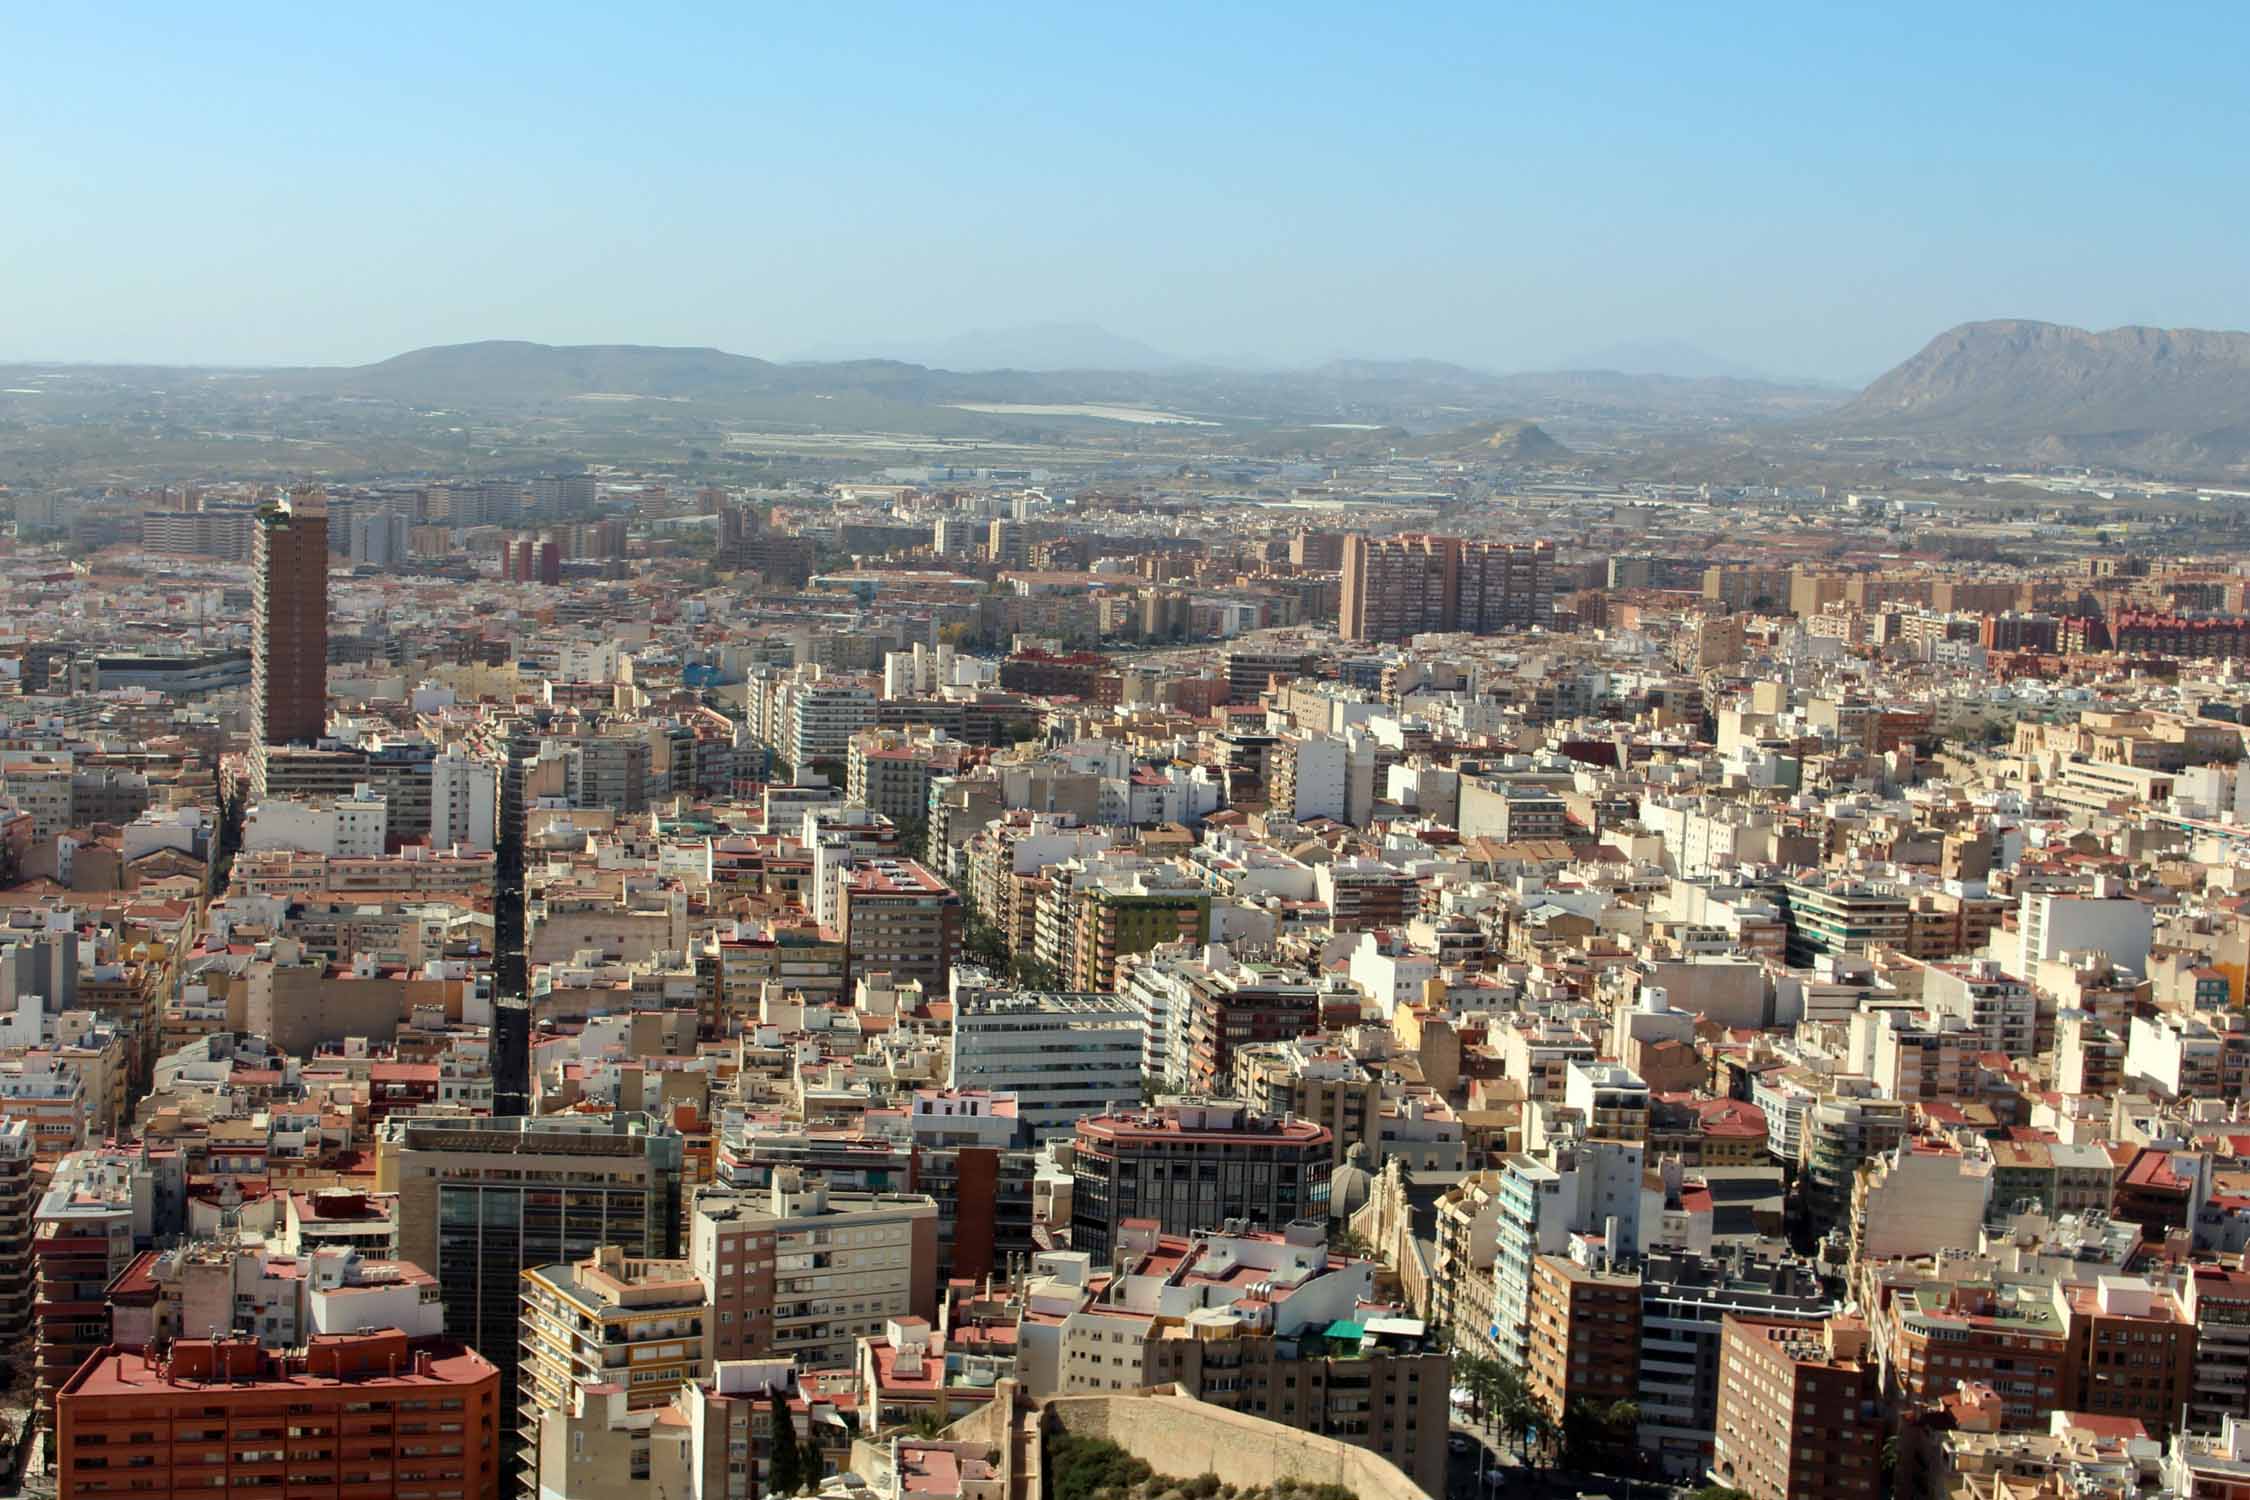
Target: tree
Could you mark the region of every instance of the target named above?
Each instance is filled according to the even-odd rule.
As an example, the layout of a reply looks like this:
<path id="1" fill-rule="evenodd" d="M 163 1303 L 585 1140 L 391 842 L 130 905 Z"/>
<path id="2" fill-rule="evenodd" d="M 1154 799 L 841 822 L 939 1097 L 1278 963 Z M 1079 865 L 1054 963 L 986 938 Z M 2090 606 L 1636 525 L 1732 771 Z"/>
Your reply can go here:
<path id="1" fill-rule="evenodd" d="M 777 1387 L 770 1395 L 773 1432 L 771 1437 L 767 1494 L 777 1496 L 793 1495 L 805 1486 L 802 1457 L 794 1422 L 787 1399 Z"/>
<path id="2" fill-rule="evenodd" d="M 1590 1400 L 1583 1398 L 1569 1403 L 1561 1415 L 1560 1428 L 1562 1463 L 1568 1469 L 1591 1472 L 1599 1469 L 1609 1435 L 1607 1412 Z"/>
<path id="3" fill-rule="evenodd" d="M 1531 1460 L 1534 1439 L 1546 1421 L 1544 1410 L 1519 1382 L 1511 1389 L 1503 1392 L 1496 1406 L 1495 1417 L 1498 1425 L 1514 1446 L 1520 1459 L 1528 1464 Z"/>
<path id="4" fill-rule="evenodd" d="M 799 1457 L 798 1462 L 801 1486 L 808 1491 L 816 1491 L 827 1472 L 827 1461 L 816 1438 L 811 1436 L 808 1423 L 808 1435 L 798 1442 Z"/>
<path id="5" fill-rule="evenodd" d="M 900 821 L 896 827 L 900 848 L 913 859 L 926 865 L 931 864 L 929 845 L 930 825 L 926 815 L 915 815 Z"/>
<path id="6" fill-rule="evenodd" d="M 1048 1478 L 1050 1500 L 1087 1500 L 1104 1491 L 1121 1493 L 1145 1483 L 1155 1475 L 1151 1467 L 1107 1440 L 1062 1432 L 1049 1436 L 1045 1442 L 1044 1465 Z"/>
<path id="7" fill-rule="evenodd" d="M 1336 1228 L 1329 1235 L 1329 1248 L 1332 1254 L 1343 1256 L 1354 1259 L 1369 1260 L 1377 1258 L 1374 1247 L 1366 1238 L 1350 1228 Z"/>
<path id="8" fill-rule="evenodd" d="M 1497 1392 L 1500 1368 L 1497 1361 L 1475 1354 L 1456 1354 L 1451 1362 L 1453 1384 L 1466 1391 L 1470 1396 L 1472 1413 L 1480 1420 L 1485 1416 L 1488 1403 Z"/>

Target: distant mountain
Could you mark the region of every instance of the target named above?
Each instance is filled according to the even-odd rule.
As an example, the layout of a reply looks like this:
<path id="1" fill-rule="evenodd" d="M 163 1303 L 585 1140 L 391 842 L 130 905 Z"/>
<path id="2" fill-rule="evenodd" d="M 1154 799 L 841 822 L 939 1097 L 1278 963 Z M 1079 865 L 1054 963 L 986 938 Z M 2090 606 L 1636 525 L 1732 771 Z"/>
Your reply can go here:
<path id="1" fill-rule="evenodd" d="M 2196 467 L 2240 468 L 2250 463 L 2250 333 L 2127 327 L 2100 332 L 2022 319 L 1970 323 L 1948 330 L 1826 419 L 1839 431 L 1915 438 L 1931 449 L 2163 468 Z"/>
<path id="2" fill-rule="evenodd" d="M 1490 383 L 1493 377 L 1463 366 L 1433 359 L 1383 359 L 1346 357 L 1331 360 L 1311 372 L 1328 379 L 1475 385 Z"/>
<path id="3" fill-rule="evenodd" d="M 620 345 L 555 346 L 523 341 L 494 340 L 422 348 L 367 366 L 288 371 L 291 384 L 419 402 L 474 401 L 493 398 L 520 401 L 602 394 L 697 398 L 719 391 L 755 390 L 772 385 L 778 367 L 766 361 L 709 348 Z"/>
<path id="4" fill-rule="evenodd" d="M 245 371 L 225 388 L 318 400 L 369 401 L 428 412 L 563 416 L 615 433 L 653 421 L 722 422 L 745 430 L 878 432 L 997 438 L 1070 432 L 1102 418 L 1072 410 L 1086 405 L 1124 405 L 1191 414 L 1289 452 L 1364 445 L 1346 434 L 1396 428 L 1404 435 L 1498 423 L 1480 436 L 1454 435 L 1448 453 L 1492 439 L 1481 455 L 1533 461 L 1567 456 L 1542 429 L 1503 433 L 1509 419 L 1601 427 L 1801 420 L 1842 400 L 1837 392 L 1723 379 L 1690 379 L 1596 371 L 1497 376 L 1434 360 L 1339 359 L 1314 369 L 1248 371 L 1194 363 L 1155 369 L 952 370 L 892 359 L 781 363 L 706 347 L 547 344 L 498 340 L 421 348 L 368 366 Z M 1099 357 L 1101 350 L 1059 339 L 1048 351 Z"/>
<path id="5" fill-rule="evenodd" d="M 904 341 L 867 350 L 882 357 L 952 372 L 1155 371 L 1181 367 L 1191 362 L 1087 322 L 1050 322 L 971 331 L 934 341 Z"/>
<path id="6" fill-rule="evenodd" d="M 1611 370 L 1628 374 L 1665 376 L 1688 379 L 1724 378 L 1746 380 L 1768 380 L 1766 373 L 1746 364 L 1717 356 L 1682 341 L 1656 338 L 1623 341 L 1564 361 L 1560 368 L 1572 370 Z"/>
<path id="7" fill-rule="evenodd" d="M 1481 423 L 1403 441 L 1395 445 L 1399 454 L 1434 457 L 1457 456 L 1527 462 L 1561 462 L 1573 456 L 1570 449 L 1553 439 L 1536 423 L 1519 419 Z"/>

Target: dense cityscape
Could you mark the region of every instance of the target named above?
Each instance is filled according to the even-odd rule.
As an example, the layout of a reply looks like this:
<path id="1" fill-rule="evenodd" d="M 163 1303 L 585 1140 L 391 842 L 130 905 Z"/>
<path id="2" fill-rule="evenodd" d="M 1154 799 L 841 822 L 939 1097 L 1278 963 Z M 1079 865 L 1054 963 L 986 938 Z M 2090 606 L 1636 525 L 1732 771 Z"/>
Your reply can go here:
<path id="1" fill-rule="evenodd" d="M 2241 193 L 2250 5 L 1354 5 L 277 5 L 12 6 L 0 33 L 0 991 L 0 1500 L 2250 1500 L 2250 197 Z"/>
<path id="2" fill-rule="evenodd" d="M 2250 1129 L 2243 1126 L 2245 572 L 2208 494 L 2067 470 L 1871 492 L 1616 480 L 1571 456 L 863 468 L 733 484 L 603 465 L 489 478 L 18 488 L 0 569 L 0 1314 L 28 1483 L 75 1496 L 243 1490 L 326 1496 L 1041 1496 L 1061 1484 L 1452 1496 L 1546 1484 L 1794 1495 L 2208 1495 L 2250 1486 Z"/>

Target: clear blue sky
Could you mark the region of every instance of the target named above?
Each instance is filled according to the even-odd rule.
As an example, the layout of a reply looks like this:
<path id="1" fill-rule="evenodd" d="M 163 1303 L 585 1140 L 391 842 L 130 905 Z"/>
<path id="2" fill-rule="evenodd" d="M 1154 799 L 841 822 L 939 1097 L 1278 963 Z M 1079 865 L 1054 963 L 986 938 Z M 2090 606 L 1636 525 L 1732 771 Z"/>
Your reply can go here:
<path id="1" fill-rule="evenodd" d="M 1532 368 L 1628 339 L 1679 339 L 1774 372 L 1866 377 L 1959 320 L 2010 315 L 2082 323 L 2250 327 L 2250 196 L 2243 193 L 2250 7 L 1984 3 L 1748 6 L 1485 4 L 1464 6 L 571 5 L 16 6 L 1 21 L 0 357 L 352 363 L 431 343 L 487 338 L 708 344 L 777 358 L 1040 321 L 1087 321 L 1187 356 L 1435 356 L 1497 369 Z"/>

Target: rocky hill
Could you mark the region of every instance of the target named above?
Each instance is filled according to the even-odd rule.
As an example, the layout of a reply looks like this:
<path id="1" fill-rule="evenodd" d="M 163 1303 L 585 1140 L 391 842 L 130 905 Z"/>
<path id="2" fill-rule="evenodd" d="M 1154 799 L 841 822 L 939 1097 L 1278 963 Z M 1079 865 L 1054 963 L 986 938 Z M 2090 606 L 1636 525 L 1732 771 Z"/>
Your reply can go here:
<path id="1" fill-rule="evenodd" d="M 2003 320 L 1967 324 L 1947 331 L 1826 419 L 1837 431 L 1913 438 L 1934 453 L 2176 468 L 2234 469 L 2250 463 L 2250 333 L 2127 327 L 2100 332 L 2033 321 Z"/>
<path id="2" fill-rule="evenodd" d="M 1435 433 L 1396 444 L 1401 454 L 1437 457 L 1469 457 L 1518 462 L 1563 462 L 1572 457 L 1571 450 L 1545 432 L 1537 423 L 1523 420 L 1501 420 Z"/>

